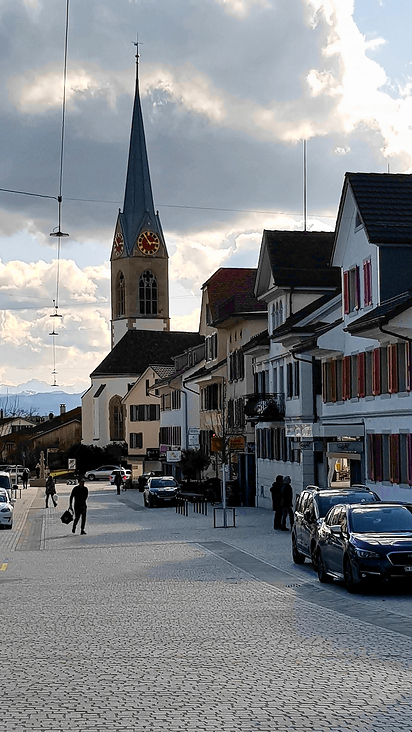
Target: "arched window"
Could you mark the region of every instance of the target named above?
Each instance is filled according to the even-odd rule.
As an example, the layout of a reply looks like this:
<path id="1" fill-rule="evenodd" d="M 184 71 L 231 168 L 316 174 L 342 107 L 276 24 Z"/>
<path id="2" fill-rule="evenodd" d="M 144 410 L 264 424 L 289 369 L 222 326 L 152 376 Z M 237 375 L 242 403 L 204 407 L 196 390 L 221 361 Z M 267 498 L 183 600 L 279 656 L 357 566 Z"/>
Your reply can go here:
<path id="1" fill-rule="evenodd" d="M 153 273 L 146 269 L 141 275 L 139 279 L 139 311 L 140 315 L 157 315 L 158 309 L 158 295 L 157 280 Z"/>
<path id="2" fill-rule="evenodd" d="M 125 313 L 125 279 L 123 273 L 119 272 L 117 276 L 116 294 L 117 306 L 117 317 L 122 317 Z"/>
<path id="3" fill-rule="evenodd" d="M 123 406 L 121 402 L 121 396 L 116 395 L 111 398 L 109 405 L 110 436 L 110 441 L 124 441 L 124 415 Z"/>

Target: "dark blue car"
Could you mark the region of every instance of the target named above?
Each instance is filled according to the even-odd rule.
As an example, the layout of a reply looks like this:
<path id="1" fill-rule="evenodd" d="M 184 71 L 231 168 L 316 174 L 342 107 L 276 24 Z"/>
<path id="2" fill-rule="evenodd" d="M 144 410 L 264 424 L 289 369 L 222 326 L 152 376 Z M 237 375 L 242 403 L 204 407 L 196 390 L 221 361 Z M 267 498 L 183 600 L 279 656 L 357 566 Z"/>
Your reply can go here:
<path id="1" fill-rule="evenodd" d="M 323 583 L 336 579 L 343 580 L 349 592 L 356 592 L 367 578 L 385 579 L 400 578 L 412 581 L 412 504 L 376 503 L 372 504 L 339 505 L 334 507 L 328 512 L 318 531 L 317 562 L 318 578 Z"/>

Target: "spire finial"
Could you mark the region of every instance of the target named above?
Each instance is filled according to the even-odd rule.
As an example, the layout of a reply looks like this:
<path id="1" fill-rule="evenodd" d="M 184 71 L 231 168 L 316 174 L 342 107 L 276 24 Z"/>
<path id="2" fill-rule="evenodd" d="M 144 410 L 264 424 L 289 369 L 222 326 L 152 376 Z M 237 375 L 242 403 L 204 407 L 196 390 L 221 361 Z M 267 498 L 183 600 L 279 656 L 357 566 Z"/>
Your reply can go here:
<path id="1" fill-rule="evenodd" d="M 140 55 L 139 52 L 139 45 L 143 45 L 142 44 L 138 39 L 138 33 L 136 36 L 136 42 L 133 42 L 133 44 L 136 48 L 136 52 L 135 56 L 136 60 L 136 66 L 138 66 L 139 62 Z"/>

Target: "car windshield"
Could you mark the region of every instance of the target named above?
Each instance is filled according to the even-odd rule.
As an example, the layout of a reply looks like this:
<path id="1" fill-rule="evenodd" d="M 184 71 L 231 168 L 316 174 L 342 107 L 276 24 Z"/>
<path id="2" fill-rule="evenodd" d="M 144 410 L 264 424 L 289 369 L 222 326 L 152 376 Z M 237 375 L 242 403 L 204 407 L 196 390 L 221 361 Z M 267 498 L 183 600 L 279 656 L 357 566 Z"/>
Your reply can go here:
<path id="1" fill-rule="evenodd" d="M 8 476 L 1 476 L 0 474 L 0 487 L 8 489 L 10 486 L 10 480 Z"/>
<path id="2" fill-rule="evenodd" d="M 335 494 L 327 496 L 318 495 L 317 499 L 319 511 L 319 515 L 321 518 L 325 517 L 331 507 L 338 504 L 368 503 L 375 502 L 375 499 L 373 495 L 367 492 L 356 492 L 345 494 L 338 492 Z"/>
<path id="3" fill-rule="evenodd" d="M 151 487 L 157 487 L 155 488 L 166 487 L 176 487 L 176 482 L 172 479 L 153 479 L 151 482 Z"/>
<path id="4" fill-rule="evenodd" d="M 412 513 L 406 506 L 391 506 L 389 507 L 384 507 L 374 510 L 364 508 L 354 509 L 351 514 L 351 521 L 352 531 L 356 533 L 392 533 L 408 531 L 412 531 Z"/>

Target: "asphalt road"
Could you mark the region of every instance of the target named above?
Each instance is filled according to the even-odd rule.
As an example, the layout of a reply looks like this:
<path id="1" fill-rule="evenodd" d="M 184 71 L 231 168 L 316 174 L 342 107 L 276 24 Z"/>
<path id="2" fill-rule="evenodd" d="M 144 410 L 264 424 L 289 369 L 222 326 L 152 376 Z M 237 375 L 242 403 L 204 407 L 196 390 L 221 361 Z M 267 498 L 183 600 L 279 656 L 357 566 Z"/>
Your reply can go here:
<path id="1" fill-rule="evenodd" d="M 412 730 L 412 593 L 410 589 L 373 590 L 351 598 L 340 585 L 320 586 L 309 564 L 294 566 L 290 556 L 290 534 L 272 531 L 273 515 L 265 510 L 236 509 L 237 528 L 213 529 L 213 515 L 177 515 L 173 508 L 144 509 L 141 495 L 132 491 L 118 495 L 105 483 L 90 486 L 87 536 L 74 535 L 60 521 L 71 486 L 59 486 L 59 507 L 45 509 L 42 493 L 30 488 L 17 503 L 14 530 L 0 532 L 0 615 L 3 624 L 1 673 L 0 732 L 103 730 L 167 730 L 240 732 L 287 730 L 363 732 Z"/>

